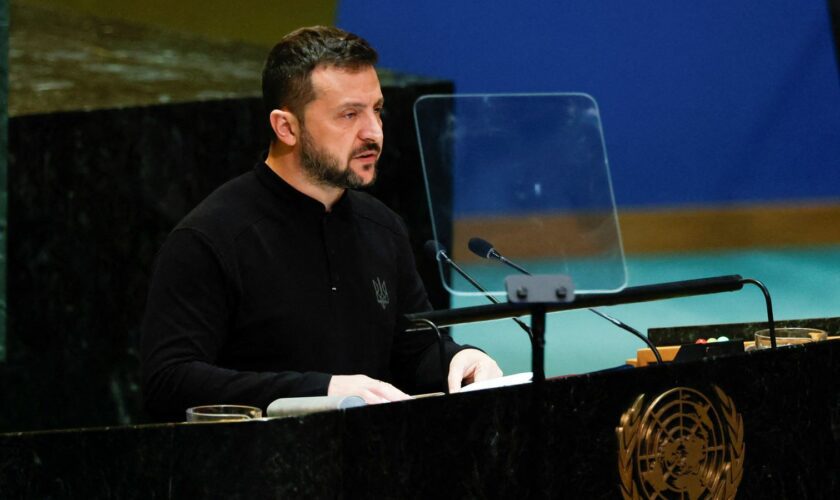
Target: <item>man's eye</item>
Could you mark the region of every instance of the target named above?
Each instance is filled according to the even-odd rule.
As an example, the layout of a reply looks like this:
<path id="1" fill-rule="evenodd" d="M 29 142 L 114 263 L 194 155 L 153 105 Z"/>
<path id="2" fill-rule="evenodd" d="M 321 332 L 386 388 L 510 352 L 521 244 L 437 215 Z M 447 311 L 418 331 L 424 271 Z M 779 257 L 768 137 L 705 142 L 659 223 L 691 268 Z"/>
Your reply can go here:
<path id="1" fill-rule="evenodd" d="M 343 118 L 350 119 L 352 119 L 356 117 L 357 113 L 355 112 L 348 112 L 343 115 Z"/>

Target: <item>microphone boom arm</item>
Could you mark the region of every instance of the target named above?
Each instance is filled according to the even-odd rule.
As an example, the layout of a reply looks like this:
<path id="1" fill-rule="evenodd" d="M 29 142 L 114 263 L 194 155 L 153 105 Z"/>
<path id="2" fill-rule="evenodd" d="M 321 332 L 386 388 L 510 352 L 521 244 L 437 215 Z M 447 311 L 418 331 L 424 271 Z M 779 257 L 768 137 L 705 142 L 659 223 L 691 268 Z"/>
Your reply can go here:
<path id="1" fill-rule="evenodd" d="M 716 277 L 629 287 L 615 293 L 605 294 L 576 294 L 574 302 L 551 304 L 546 307 L 546 312 L 552 312 L 653 301 L 682 297 L 737 291 L 743 288 L 743 278 L 739 275 L 728 275 Z M 464 308 L 406 314 L 406 318 L 410 321 L 422 318 L 428 319 L 436 323 L 439 327 L 522 316 L 529 313 L 528 304 L 501 303 L 491 305 L 466 307 Z"/>
<path id="2" fill-rule="evenodd" d="M 409 314 L 405 316 L 408 321 L 415 324 L 423 320 L 431 321 L 440 326 L 445 326 L 516 317 L 528 314 L 544 317 L 545 313 L 578 309 L 662 300 L 674 298 L 738 291 L 746 284 L 754 284 L 760 287 L 765 295 L 771 339 L 771 343 L 775 345 L 775 330 L 771 303 L 765 287 L 755 280 L 743 278 L 739 275 L 727 275 L 716 277 L 628 287 L 616 293 L 604 294 L 576 294 L 573 301 L 547 304 L 511 303 L 511 302 L 438 311 L 431 311 Z M 539 374 L 534 371 L 534 382 L 544 380 L 544 372 Z M 535 368 L 542 368 L 543 364 L 535 359 Z"/>

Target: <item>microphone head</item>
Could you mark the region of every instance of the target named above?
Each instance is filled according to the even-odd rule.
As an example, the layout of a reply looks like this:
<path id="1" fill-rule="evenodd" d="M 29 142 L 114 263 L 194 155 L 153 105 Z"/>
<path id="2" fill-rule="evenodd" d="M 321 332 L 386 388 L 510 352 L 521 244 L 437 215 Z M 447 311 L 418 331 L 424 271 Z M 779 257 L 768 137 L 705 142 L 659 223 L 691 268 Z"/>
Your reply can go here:
<path id="1" fill-rule="evenodd" d="M 480 257 L 485 258 L 491 257 L 494 252 L 493 245 L 489 242 L 481 238 L 474 237 L 469 240 L 468 245 L 469 250 Z"/>
<path id="2" fill-rule="evenodd" d="M 438 241 L 434 240 L 428 240 L 424 245 L 424 250 L 427 255 L 434 260 L 438 260 L 442 252 L 445 256 L 445 249 Z"/>

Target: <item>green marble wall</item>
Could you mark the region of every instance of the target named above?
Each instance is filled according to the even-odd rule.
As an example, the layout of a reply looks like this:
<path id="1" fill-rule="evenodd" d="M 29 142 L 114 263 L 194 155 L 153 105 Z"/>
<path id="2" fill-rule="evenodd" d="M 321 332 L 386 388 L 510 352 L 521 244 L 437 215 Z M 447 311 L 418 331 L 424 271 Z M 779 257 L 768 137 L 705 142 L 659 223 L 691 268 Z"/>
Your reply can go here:
<path id="1" fill-rule="evenodd" d="M 0 0 L 0 362 L 5 361 L 6 355 L 6 244 L 7 226 L 6 222 L 7 206 L 6 180 L 7 160 L 7 130 L 8 118 L 7 114 L 8 94 L 8 67 L 9 15 L 8 0 Z"/>
<path id="2" fill-rule="evenodd" d="M 154 26 L 176 32 L 194 34 L 210 40 L 228 40 L 244 42 L 266 47 L 273 46 L 282 35 L 298 27 L 318 24 L 330 25 L 334 23 L 337 0 L 238 0 L 234 2 L 227 0 L 146 0 L 139 2 L 132 0 L 14 0 L 14 4 L 37 7 L 61 8 L 70 13 L 91 15 L 149 26 Z"/>

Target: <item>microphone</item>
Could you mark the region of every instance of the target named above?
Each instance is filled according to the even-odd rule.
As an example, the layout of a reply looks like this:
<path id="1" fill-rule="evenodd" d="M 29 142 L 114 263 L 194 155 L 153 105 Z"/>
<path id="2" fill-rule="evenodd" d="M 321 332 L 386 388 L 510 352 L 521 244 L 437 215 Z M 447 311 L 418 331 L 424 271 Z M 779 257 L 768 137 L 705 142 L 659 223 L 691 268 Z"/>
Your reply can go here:
<path id="1" fill-rule="evenodd" d="M 429 240 L 424 245 L 424 250 L 428 256 L 440 262 L 444 262 L 448 265 L 464 278 L 474 287 L 483 293 L 485 297 L 495 304 L 499 304 L 500 302 L 459 266 L 448 256 L 443 246 L 437 240 Z M 530 327 L 517 318 L 510 318 L 515 322 L 531 337 L 532 333 Z"/>
<path id="2" fill-rule="evenodd" d="M 532 275 L 527 270 L 507 259 L 498 252 L 495 249 L 491 243 L 481 238 L 473 237 L 468 241 L 468 248 L 475 254 L 483 258 L 499 260 L 501 262 L 509 266 L 526 275 Z"/>
<path id="3" fill-rule="evenodd" d="M 490 242 L 481 238 L 474 237 L 469 240 L 468 245 L 469 250 L 478 256 L 484 258 L 497 260 L 509 266 L 526 275 L 532 274 L 522 267 L 509 260 L 499 253 Z M 587 308 L 593 313 L 636 336 L 646 344 L 653 352 L 659 365 L 663 362 L 657 348 L 652 343 L 648 338 L 637 330 L 615 318 L 593 308 Z"/>
<path id="4" fill-rule="evenodd" d="M 468 241 L 468 248 L 475 254 L 484 258 L 491 258 L 489 257 L 497 258 L 501 257 L 489 242 L 481 238 L 473 237 Z"/>
<path id="5" fill-rule="evenodd" d="M 441 254 L 447 258 L 446 254 L 445 249 L 438 241 L 434 240 L 428 240 L 424 245 L 424 250 L 428 256 L 437 261 L 439 261 L 441 257 Z"/>

